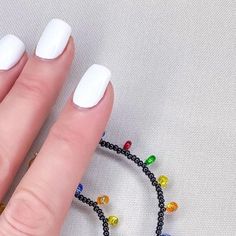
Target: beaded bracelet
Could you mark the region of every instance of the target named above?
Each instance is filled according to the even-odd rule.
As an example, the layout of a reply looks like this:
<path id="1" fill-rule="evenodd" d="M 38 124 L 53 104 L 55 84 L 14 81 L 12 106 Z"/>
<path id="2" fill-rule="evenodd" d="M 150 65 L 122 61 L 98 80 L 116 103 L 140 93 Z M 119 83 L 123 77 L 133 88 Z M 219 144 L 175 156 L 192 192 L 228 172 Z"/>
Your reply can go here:
<path id="1" fill-rule="evenodd" d="M 172 213 L 178 209 L 178 204 L 174 202 L 169 202 L 166 206 L 164 205 L 165 201 L 162 188 L 166 188 L 168 181 L 168 177 L 162 175 L 157 179 L 153 173 L 149 170 L 148 166 L 153 164 L 156 160 L 156 156 L 152 155 L 147 158 L 144 162 L 138 157 L 135 155 L 131 154 L 129 150 L 132 144 L 132 141 L 127 141 L 122 148 L 107 141 L 101 139 L 99 143 L 101 147 L 108 148 L 106 149 L 112 150 L 118 154 L 121 154 L 141 168 L 143 173 L 150 179 L 151 185 L 156 189 L 159 209 L 157 220 L 157 224 L 155 232 L 155 236 L 171 236 L 168 234 L 162 234 L 162 231 L 164 223 L 164 216 L 165 212 Z M 87 205 L 93 208 L 93 211 L 95 211 L 100 221 L 102 221 L 103 233 L 104 236 L 109 236 L 110 234 L 109 229 L 109 225 L 114 226 L 118 224 L 119 220 L 117 216 L 109 216 L 107 219 L 102 209 L 98 205 L 109 204 L 109 198 L 107 195 L 99 196 L 96 202 L 87 197 L 82 194 L 83 189 L 83 185 L 79 184 L 74 195 L 78 200 Z M 5 207 L 4 203 L 0 203 L 0 215 L 4 211 Z M 29 168 L 36 157 L 38 153 L 35 153 L 35 157 L 29 162 Z M 103 136 L 106 134 L 104 132 Z"/>
<path id="2" fill-rule="evenodd" d="M 118 154 L 121 154 L 133 162 L 139 167 L 141 168 L 143 173 L 148 177 L 152 185 L 155 189 L 157 193 L 157 197 L 159 204 L 158 203 L 159 209 L 156 228 L 155 233 L 156 236 L 171 236 L 168 234 L 162 234 L 162 230 L 164 223 L 164 214 L 166 210 L 169 213 L 176 211 L 178 207 L 177 203 L 173 202 L 168 203 L 166 206 L 164 205 L 165 201 L 163 194 L 162 188 L 166 188 L 168 181 L 168 177 L 162 175 L 157 180 L 153 173 L 149 170 L 148 166 L 154 163 L 157 158 L 153 155 L 149 156 L 144 162 L 138 157 L 130 153 L 129 149 L 133 143 L 131 141 L 127 141 L 122 148 L 107 141 L 101 139 L 99 143 L 101 147 L 108 148 L 106 149 L 112 150 Z M 75 197 L 82 202 L 92 207 L 95 212 L 97 213 L 98 217 L 102 222 L 103 230 L 103 236 L 110 236 L 109 229 L 109 225 L 114 226 L 118 224 L 118 217 L 114 216 L 110 216 L 106 218 L 102 210 L 98 205 L 108 204 L 109 200 L 109 197 L 105 195 L 98 197 L 97 201 L 95 202 L 81 194 L 83 190 L 83 185 L 79 184 L 75 193 Z"/>

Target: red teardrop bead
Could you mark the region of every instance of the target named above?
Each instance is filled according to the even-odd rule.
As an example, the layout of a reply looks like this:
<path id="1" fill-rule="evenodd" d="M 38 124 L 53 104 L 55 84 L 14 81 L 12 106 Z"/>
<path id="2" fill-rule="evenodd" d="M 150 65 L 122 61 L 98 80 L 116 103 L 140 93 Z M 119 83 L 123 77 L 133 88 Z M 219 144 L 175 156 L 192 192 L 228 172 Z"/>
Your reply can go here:
<path id="1" fill-rule="evenodd" d="M 128 150 L 129 150 L 132 144 L 133 143 L 129 140 L 127 141 L 126 142 L 123 147 L 123 149 Z"/>

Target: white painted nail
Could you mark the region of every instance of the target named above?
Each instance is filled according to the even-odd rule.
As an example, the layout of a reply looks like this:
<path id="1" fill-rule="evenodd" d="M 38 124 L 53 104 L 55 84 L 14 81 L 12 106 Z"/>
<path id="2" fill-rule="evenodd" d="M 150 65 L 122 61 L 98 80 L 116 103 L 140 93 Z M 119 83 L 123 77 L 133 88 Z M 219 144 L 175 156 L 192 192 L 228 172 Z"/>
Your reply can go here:
<path id="1" fill-rule="evenodd" d="M 61 55 L 66 47 L 71 34 L 71 27 L 67 23 L 62 20 L 58 19 L 52 19 L 48 24 L 44 30 L 40 38 L 35 52 L 36 56 L 37 56 L 44 59 L 54 59 Z"/>
<path id="2" fill-rule="evenodd" d="M 13 35 L 9 34 L 5 36 L 0 40 L 0 70 L 9 70 L 19 62 L 25 51 L 25 46 L 23 42 L 17 37 Z"/>
<path id="3" fill-rule="evenodd" d="M 103 97 L 111 77 L 111 73 L 109 69 L 101 65 L 94 64 L 87 70 L 81 79 L 74 93 L 73 98 L 73 102 L 80 107 L 85 108 L 90 108 L 96 105 L 102 98 Z"/>

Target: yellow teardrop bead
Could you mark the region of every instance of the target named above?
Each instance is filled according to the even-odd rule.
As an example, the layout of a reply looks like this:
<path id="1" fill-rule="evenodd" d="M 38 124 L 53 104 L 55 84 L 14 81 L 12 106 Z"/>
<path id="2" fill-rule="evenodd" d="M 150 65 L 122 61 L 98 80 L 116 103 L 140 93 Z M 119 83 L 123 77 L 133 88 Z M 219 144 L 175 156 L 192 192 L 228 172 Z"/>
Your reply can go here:
<path id="1" fill-rule="evenodd" d="M 115 226 L 118 225 L 119 221 L 118 217 L 114 216 L 109 216 L 108 219 L 108 224 L 113 225 L 111 226 Z"/>
<path id="2" fill-rule="evenodd" d="M 105 205 L 109 203 L 110 199 L 109 200 L 109 196 L 105 195 L 101 196 L 100 195 L 97 199 L 97 203 L 100 205 L 104 205 L 105 203 Z"/>
<path id="3" fill-rule="evenodd" d="M 178 204 L 175 202 L 171 202 L 167 204 L 166 207 L 166 211 L 169 213 L 171 213 L 177 210 L 178 208 Z"/>
<path id="4" fill-rule="evenodd" d="M 4 205 L 6 204 L 0 203 L 0 215 L 4 210 L 6 206 Z"/>
<path id="5" fill-rule="evenodd" d="M 162 186 L 160 187 L 166 188 L 169 181 L 168 177 L 163 175 L 161 176 L 159 176 L 158 180 L 157 178 L 157 182 Z"/>

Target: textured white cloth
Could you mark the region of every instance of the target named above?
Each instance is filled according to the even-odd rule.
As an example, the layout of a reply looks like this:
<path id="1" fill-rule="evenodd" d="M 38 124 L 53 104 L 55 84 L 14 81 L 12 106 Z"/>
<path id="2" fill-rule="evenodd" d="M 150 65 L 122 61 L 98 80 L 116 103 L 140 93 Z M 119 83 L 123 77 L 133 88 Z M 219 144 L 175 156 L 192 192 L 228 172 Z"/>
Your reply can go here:
<path id="1" fill-rule="evenodd" d="M 72 26 L 76 45 L 76 55 L 69 79 L 62 92 L 45 125 L 29 153 L 27 160 L 32 157 L 34 152 L 39 149 L 46 137 L 49 128 L 55 120 L 68 97 L 87 68 L 94 63 L 102 64 L 110 68 L 113 74 L 112 80 L 115 88 L 115 103 L 111 119 L 107 128 L 106 139 L 121 145 L 128 139 L 133 141 L 132 152 L 144 159 L 150 154 L 157 154 L 158 162 L 150 168 L 158 175 L 165 174 L 170 177 L 170 186 L 165 192 L 166 200 L 176 200 L 180 206 L 179 212 L 166 218 L 165 231 L 174 236 L 203 236 L 236 235 L 235 217 L 236 213 L 236 167 L 236 105 L 235 61 L 233 42 L 233 29 L 235 25 L 233 19 L 233 0 L 207 0 L 203 1 L 179 0 L 160 1 L 148 0 L 139 1 L 131 0 L 110 1 L 46 0 L 28 0 L 8 1 L 0 0 L 0 37 L 10 32 L 17 35 L 26 43 L 29 54 L 33 52 L 40 35 L 50 18 L 58 17 L 64 19 Z M 95 154 L 89 169 L 82 181 L 85 188 L 84 193 L 94 199 L 99 193 L 107 193 L 111 199 L 111 204 L 103 209 L 107 215 L 114 214 L 120 216 L 120 226 L 112 230 L 112 236 L 153 236 L 156 223 L 157 204 L 155 192 L 142 174 L 128 162 L 110 156 L 99 149 Z M 87 236 L 102 235 L 101 224 L 91 209 L 74 200 L 61 234 L 63 236 Z M 20 171 L 9 195 L 26 170 L 27 161 Z"/>

